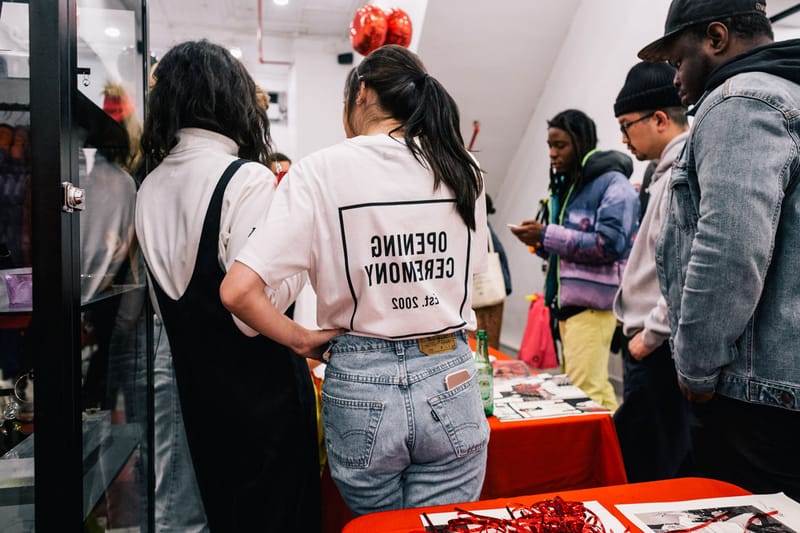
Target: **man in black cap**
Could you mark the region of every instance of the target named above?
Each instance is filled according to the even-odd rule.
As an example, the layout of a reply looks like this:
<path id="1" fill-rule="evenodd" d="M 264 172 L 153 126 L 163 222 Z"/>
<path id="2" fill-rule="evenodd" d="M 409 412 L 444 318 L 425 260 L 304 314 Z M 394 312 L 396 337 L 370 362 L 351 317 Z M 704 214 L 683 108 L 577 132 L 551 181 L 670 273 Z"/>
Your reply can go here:
<path id="1" fill-rule="evenodd" d="M 800 39 L 774 43 L 764 0 L 673 0 L 666 20 L 665 35 L 640 51 L 639 57 L 651 61 L 667 60 L 678 69 L 674 81 L 684 105 L 693 105 L 694 124 L 685 149 L 673 167 L 668 212 L 656 252 L 659 279 L 668 303 L 673 351 L 680 386 L 690 401 L 699 402 L 693 409 L 698 424 L 692 430 L 694 459 L 700 474 L 733 482 L 753 492 L 782 492 L 800 500 L 800 458 L 796 442 L 800 420 L 800 252 L 800 104 Z"/>
<path id="2" fill-rule="evenodd" d="M 666 63 L 641 62 L 631 68 L 614 105 L 614 111 L 620 126 L 623 142 L 639 161 L 651 160 L 656 164 L 648 189 L 652 201 L 645 212 L 614 302 L 614 309 L 627 342 L 623 342 L 624 388 L 622 405 L 615 413 L 614 418 L 629 482 L 636 482 L 670 478 L 680 476 L 689 451 L 688 403 L 679 389 L 668 341 L 670 333 L 666 303 L 661 293 L 656 270 L 655 255 L 656 244 L 666 209 L 667 184 L 672 166 L 683 147 L 688 135 L 686 112 L 672 83 L 676 70 Z"/>

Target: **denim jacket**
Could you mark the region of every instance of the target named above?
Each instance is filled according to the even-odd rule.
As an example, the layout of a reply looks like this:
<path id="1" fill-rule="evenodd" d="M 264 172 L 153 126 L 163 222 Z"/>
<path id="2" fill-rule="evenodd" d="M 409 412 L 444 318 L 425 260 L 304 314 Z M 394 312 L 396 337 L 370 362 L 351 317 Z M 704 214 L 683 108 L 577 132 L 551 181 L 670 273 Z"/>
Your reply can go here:
<path id="1" fill-rule="evenodd" d="M 695 107 L 695 122 L 683 152 L 674 165 L 669 186 L 669 207 L 655 251 L 660 285 L 668 302 L 672 347 L 679 378 L 689 389 L 698 392 L 716 390 L 719 394 L 743 401 L 800 410 L 800 190 L 796 187 L 800 174 L 800 86 L 784 77 L 763 72 L 746 72 L 732 76 L 705 94 Z"/>

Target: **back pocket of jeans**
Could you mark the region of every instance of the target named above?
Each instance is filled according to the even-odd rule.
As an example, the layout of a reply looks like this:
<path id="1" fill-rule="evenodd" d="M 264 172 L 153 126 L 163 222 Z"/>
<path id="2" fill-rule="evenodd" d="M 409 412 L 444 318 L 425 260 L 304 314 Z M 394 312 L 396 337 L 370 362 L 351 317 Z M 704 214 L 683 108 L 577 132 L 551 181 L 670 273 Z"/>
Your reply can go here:
<path id="1" fill-rule="evenodd" d="M 331 396 L 323 391 L 323 418 L 325 439 L 328 454 L 336 459 L 342 465 L 351 468 L 365 468 L 369 466 L 377 432 L 380 424 L 384 408 L 383 402 L 344 399 Z"/>
<path id="2" fill-rule="evenodd" d="M 483 449 L 488 442 L 488 436 L 489 430 L 479 393 L 476 386 L 476 380 L 474 375 L 470 380 L 452 389 L 427 399 L 432 411 L 432 413 L 448 437 L 457 457 L 463 457 Z"/>

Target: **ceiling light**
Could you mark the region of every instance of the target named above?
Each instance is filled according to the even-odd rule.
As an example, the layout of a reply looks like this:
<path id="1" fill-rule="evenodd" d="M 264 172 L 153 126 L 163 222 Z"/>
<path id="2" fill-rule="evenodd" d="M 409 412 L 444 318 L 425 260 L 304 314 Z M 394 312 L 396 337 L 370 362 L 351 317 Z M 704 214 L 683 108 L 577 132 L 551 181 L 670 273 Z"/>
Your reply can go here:
<path id="1" fill-rule="evenodd" d="M 121 34 L 120 30 L 118 28 L 114 27 L 106 27 L 104 31 L 105 35 L 112 38 L 116 38 L 120 36 Z"/>
<path id="2" fill-rule="evenodd" d="M 229 49 L 229 50 L 232 56 L 238 59 L 241 59 L 243 54 L 241 48 L 237 47 L 233 47 Z"/>
<path id="3" fill-rule="evenodd" d="M 289 0 L 273 0 L 274 4 L 278 5 L 279 6 L 284 6 L 288 4 L 289 2 Z"/>

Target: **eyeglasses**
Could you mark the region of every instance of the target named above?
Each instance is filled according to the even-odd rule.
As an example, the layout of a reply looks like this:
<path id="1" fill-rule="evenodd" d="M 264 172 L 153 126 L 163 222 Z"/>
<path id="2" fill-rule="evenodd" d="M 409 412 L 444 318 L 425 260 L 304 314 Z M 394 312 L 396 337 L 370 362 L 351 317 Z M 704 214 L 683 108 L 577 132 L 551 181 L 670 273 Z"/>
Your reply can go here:
<path id="1" fill-rule="evenodd" d="M 637 123 L 645 120 L 651 117 L 655 114 L 655 111 L 647 114 L 641 117 L 626 124 L 624 123 L 620 124 L 620 132 L 624 135 L 628 136 L 628 131 L 631 126 Z"/>

